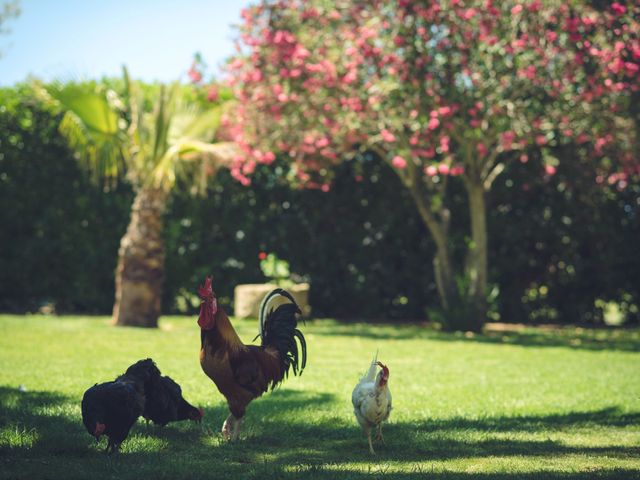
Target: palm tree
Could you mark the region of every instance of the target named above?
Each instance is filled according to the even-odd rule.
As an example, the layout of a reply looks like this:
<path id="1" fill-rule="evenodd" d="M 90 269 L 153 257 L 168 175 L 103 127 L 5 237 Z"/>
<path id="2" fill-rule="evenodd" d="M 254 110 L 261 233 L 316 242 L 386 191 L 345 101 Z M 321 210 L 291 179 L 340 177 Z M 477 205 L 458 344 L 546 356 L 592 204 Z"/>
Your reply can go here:
<path id="1" fill-rule="evenodd" d="M 116 270 L 113 322 L 117 325 L 156 327 L 160 312 L 165 256 L 162 234 L 163 224 L 162 216 L 170 192 L 175 187 L 177 178 L 182 175 L 194 179 L 194 191 L 204 191 L 207 178 L 233 157 L 233 143 L 210 143 L 216 132 L 227 96 L 219 103 L 208 109 L 199 108 L 195 102 L 185 102 L 180 85 L 162 86 L 150 102 L 143 93 L 139 85 L 131 80 L 124 68 L 124 94 L 120 95 L 103 84 L 85 83 L 55 83 L 44 88 L 44 93 L 64 110 L 60 130 L 76 153 L 80 161 L 99 179 L 114 179 L 124 174 L 136 192 L 128 228 L 120 243 L 118 264 Z"/>

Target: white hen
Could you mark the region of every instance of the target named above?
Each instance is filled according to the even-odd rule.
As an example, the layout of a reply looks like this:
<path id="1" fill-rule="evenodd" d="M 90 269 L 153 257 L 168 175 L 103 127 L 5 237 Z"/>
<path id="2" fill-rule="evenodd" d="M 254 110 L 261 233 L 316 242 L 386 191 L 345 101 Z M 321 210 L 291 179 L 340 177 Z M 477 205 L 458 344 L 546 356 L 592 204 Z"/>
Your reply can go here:
<path id="1" fill-rule="evenodd" d="M 367 435 L 369 444 L 370 452 L 375 454 L 372 444 L 371 430 L 376 427 L 378 428 L 376 439 L 384 443 L 384 439 L 382 435 L 382 423 L 388 419 L 392 406 L 392 397 L 388 386 L 389 370 L 385 365 L 377 361 L 377 353 L 367 373 L 356 386 L 352 393 L 352 401 L 354 408 L 354 413 L 358 421 Z M 376 376 L 376 372 L 378 365 L 381 369 Z"/>

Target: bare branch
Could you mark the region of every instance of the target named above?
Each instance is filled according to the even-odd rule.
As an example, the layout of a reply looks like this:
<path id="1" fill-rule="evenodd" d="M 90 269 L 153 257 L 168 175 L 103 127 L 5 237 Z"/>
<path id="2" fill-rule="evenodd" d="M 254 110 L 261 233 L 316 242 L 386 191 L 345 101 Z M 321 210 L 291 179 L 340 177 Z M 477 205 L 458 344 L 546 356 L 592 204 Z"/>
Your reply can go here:
<path id="1" fill-rule="evenodd" d="M 504 171 L 505 167 L 505 162 L 498 162 L 494 167 L 489 173 L 485 179 L 483 185 L 485 191 L 489 191 L 491 187 L 494 180 Z"/>

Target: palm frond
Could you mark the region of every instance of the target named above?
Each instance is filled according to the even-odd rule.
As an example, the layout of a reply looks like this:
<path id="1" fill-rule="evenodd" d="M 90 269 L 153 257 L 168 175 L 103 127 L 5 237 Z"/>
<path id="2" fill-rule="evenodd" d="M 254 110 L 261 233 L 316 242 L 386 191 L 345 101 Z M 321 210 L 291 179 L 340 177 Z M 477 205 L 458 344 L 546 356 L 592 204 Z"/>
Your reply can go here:
<path id="1" fill-rule="evenodd" d="M 117 135 L 119 128 L 119 117 L 110 104 L 105 92 L 101 92 L 99 88 L 84 84 L 69 83 L 62 86 L 58 83 L 54 83 L 49 87 L 45 87 L 48 93 L 67 111 L 73 112 L 89 131 L 97 133 L 106 136 L 113 135 Z"/>
<path id="2" fill-rule="evenodd" d="M 159 92 L 154 90 L 154 97 L 145 96 L 142 87 L 130 77 L 127 69 L 123 68 L 122 97 L 102 85 L 91 82 L 54 83 L 43 89 L 52 102 L 61 107 L 65 113 L 60 129 L 78 155 L 97 177 L 116 177 L 125 163 L 129 177 L 136 186 L 151 185 L 168 190 L 174 187 L 179 176 L 193 177 L 196 191 L 205 192 L 207 179 L 221 167 L 229 164 L 237 154 L 237 149 L 233 143 L 211 143 L 219 126 L 223 111 L 228 106 L 228 102 L 203 110 L 194 104 L 181 103 L 179 84 L 175 83 L 169 86 L 160 86 Z"/>
<path id="3" fill-rule="evenodd" d="M 117 177 L 122 167 L 123 152 L 126 147 L 127 141 L 120 127 L 120 117 L 114 110 L 106 94 L 94 85 L 71 83 L 63 85 L 54 82 L 51 86 L 44 87 L 44 91 L 63 109 L 64 113 L 59 129 L 79 158 L 96 179 Z"/>
<path id="4" fill-rule="evenodd" d="M 175 111 L 169 134 L 169 142 L 176 143 L 187 139 L 205 141 L 212 141 L 219 126 L 223 111 L 221 107 L 212 108 L 204 111 L 193 105 L 185 105 Z"/>

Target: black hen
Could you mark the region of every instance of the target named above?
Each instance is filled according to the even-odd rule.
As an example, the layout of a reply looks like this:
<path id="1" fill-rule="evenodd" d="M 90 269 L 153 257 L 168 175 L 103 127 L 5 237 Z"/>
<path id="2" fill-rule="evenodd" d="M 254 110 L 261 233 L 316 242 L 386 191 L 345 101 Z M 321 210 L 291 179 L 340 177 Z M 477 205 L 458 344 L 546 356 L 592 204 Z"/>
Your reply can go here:
<path id="1" fill-rule="evenodd" d="M 181 387 L 168 376 L 162 376 L 160 371 L 155 364 L 152 359 L 145 359 L 138 362 L 128 368 L 125 374 L 126 377 L 134 379 L 143 389 L 146 402 L 143 414 L 144 418 L 162 426 L 170 422 L 186 420 L 200 421 L 203 415 L 203 411 L 189 404 L 182 396 Z"/>
<path id="2" fill-rule="evenodd" d="M 118 451 L 120 445 L 126 438 L 131 428 L 138 418 L 144 411 L 145 399 L 142 390 L 134 383 L 122 377 L 115 381 L 95 385 L 87 390 L 84 395 L 81 403 L 83 422 L 88 432 L 98 440 L 101 435 L 106 435 L 109 439 L 106 451 L 110 453 Z"/>

